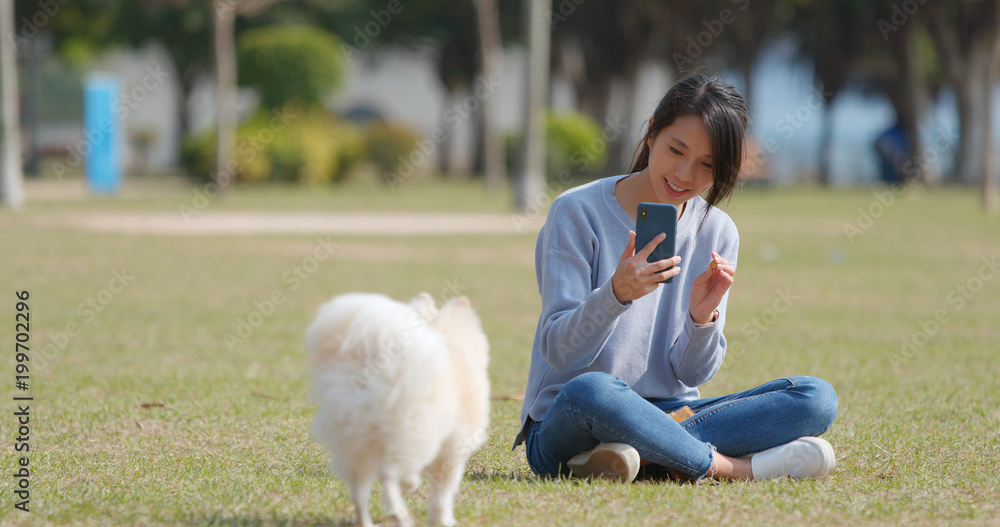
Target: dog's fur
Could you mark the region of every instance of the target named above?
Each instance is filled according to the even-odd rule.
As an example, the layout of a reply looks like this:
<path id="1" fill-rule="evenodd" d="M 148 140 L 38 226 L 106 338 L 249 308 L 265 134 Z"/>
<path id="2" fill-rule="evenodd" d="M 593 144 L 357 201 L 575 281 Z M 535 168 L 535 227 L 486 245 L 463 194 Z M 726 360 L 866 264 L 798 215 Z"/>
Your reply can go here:
<path id="1" fill-rule="evenodd" d="M 353 293 L 338 296 L 322 306 L 316 319 L 306 332 L 306 343 L 315 377 L 312 399 L 320 405 L 312 427 L 312 434 L 331 454 L 330 469 L 348 484 L 360 526 L 372 526 L 367 504 L 374 481 L 378 479 L 382 486 L 385 509 L 405 527 L 412 524 L 400 490 L 414 491 L 424 474 L 432 487 L 428 501 L 429 524 L 454 525 L 453 504 L 468 459 L 485 441 L 489 410 L 488 343 L 479 319 L 465 296 L 448 301 L 438 312 L 432 297 L 422 292 L 407 305 L 376 294 Z"/>

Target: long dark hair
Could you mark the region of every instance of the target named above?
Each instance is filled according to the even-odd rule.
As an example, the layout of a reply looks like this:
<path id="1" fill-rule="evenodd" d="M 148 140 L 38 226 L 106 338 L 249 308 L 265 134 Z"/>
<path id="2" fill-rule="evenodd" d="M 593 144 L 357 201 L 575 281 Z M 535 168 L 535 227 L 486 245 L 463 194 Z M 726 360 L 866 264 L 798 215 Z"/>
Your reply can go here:
<path id="1" fill-rule="evenodd" d="M 714 76 L 696 75 L 686 78 L 673 85 L 657 105 L 646 133 L 637 147 L 630 173 L 638 172 L 648 167 L 650 148 L 648 139 L 653 138 L 663 129 L 673 124 L 679 116 L 699 116 L 703 121 L 708 133 L 712 153 L 713 183 L 706 200 L 711 207 L 728 198 L 736 186 L 744 155 L 744 146 L 749 123 L 748 106 L 744 98 L 733 86 Z"/>

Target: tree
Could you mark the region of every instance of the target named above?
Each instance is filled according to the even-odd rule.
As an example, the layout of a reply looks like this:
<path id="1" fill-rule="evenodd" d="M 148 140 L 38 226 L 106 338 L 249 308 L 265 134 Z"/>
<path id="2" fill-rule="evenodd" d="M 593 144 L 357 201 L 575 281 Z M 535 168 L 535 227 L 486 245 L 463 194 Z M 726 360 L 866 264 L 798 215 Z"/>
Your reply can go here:
<path id="1" fill-rule="evenodd" d="M 851 0 L 843 2 L 831 3 L 817 0 L 798 6 L 792 27 L 800 43 L 800 54 L 813 60 L 814 74 L 823 100 L 823 122 L 821 126 L 818 171 L 818 182 L 822 185 L 830 185 L 830 155 L 833 133 L 833 125 L 831 107 L 835 98 L 847 84 L 849 78 L 856 71 L 859 60 L 871 49 L 872 35 L 866 32 L 857 32 L 852 28 L 873 27 L 875 5 L 867 0 Z"/>
<path id="2" fill-rule="evenodd" d="M 983 206 L 987 211 L 994 212 L 1000 207 L 991 119 L 993 111 L 993 90 L 997 80 L 997 67 L 1000 50 L 1000 9 L 996 0 L 959 0 L 947 3 L 929 2 L 923 6 L 926 22 L 945 67 L 945 72 L 956 94 L 960 126 L 960 139 L 953 176 L 954 181 L 967 184 L 979 181 Z"/>
<path id="3" fill-rule="evenodd" d="M 235 22 L 237 15 L 253 16 L 272 5 L 285 0 L 213 0 L 214 27 L 213 36 L 216 78 L 217 137 L 215 177 L 220 189 L 225 189 L 236 180 L 230 169 L 236 144 L 236 133 L 237 117 L 235 104 L 237 93 L 237 64 L 235 40 Z"/>
<path id="4" fill-rule="evenodd" d="M 481 57 L 481 75 L 488 82 L 492 79 L 500 79 L 502 72 L 502 46 L 500 32 L 499 12 L 495 0 L 473 0 L 477 15 Z M 491 191 L 498 190 L 506 178 L 504 144 L 504 140 L 497 127 L 495 115 L 495 102 L 491 99 L 482 102 L 482 122 L 485 174 L 487 188 Z"/>
<path id="5" fill-rule="evenodd" d="M 23 203 L 23 180 L 20 138 L 20 128 L 18 106 L 19 102 L 17 82 L 16 41 L 10 37 L 14 35 L 14 0 L 0 0 L 0 33 L 3 37 L 0 41 L 0 78 L 3 118 L 3 173 L 2 196 L 4 204 L 14 209 L 20 208 Z"/>
<path id="6" fill-rule="evenodd" d="M 550 35 L 549 25 L 551 4 L 548 0 L 525 0 L 524 6 L 526 30 L 528 37 L 528 63 L 525 112 L 525 121 L 526 131 L 524 145 L 525 152 L 524 163 L 517 188 L 515 205 L 520 210 L 525 210 L 541 195 L 545 187 L 545 150 L 546 146 L 545 111 L 547 104 L 549 73 Z"/>

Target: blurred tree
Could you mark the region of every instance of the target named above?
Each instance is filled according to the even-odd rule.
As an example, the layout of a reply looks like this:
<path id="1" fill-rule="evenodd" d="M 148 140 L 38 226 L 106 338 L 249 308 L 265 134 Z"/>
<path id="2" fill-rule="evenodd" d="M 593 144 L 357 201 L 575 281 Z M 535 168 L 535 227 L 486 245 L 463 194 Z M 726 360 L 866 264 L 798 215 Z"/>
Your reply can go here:
<path id="1" fill-rule="evenodd" d="M 488 84 L 491 79 L 500 79 L 502 75 L 502 45 L 500 33 L 500 17 L 496 0 L 473 0 L 477 16 L 481 61 L 481 74 Z M 506 179 L 504 145 L 503 137 L 497 126 L 495 114 L 496 101 L 492 98 L 482 101 L 482 128 L 485 176 L 487 188 L 491 191 L 497 191 Z"/>
<path id="2" fill-rule="evenodd" d="M 637 126 L 632 120 L 631 104 L 640 68 L 646 61 L 666 58 L 669 54 L 671 38 L 683 34 L 684 22 L 694 17 L 685 15 L 695 4 L 665 0 L 625 0 L 613 2 L 562 2 L 556 5 L 552 14 L 554 67 L 572 83 L 580 110 L 607 127 L 609 112 L 625 117 L 624 130 L 633 130 Z M 631 146 L 623 143 L 631 136 L 627 133 L 613 133 L 608 145 L 608 170 L 620 170 L 624 156 L 631 155 Z M 617 108 L 612 109 L 612 88 L 617 84 L 625 95 L 619 99 Z"/>
<path id="3" fill-rule="evenodd" d="M 876 3 L 869 0 L 846 0 L 834 3 L 821 0 L 808 0 L 797 3 L 791 29 L 800 43 L 800 53 L 811 60 L 814 66 L 814 76 L 819 85 L 815 90 L 821 95 L 823 104 L 823 121 L 821 126 L 818 167 L 818 183 L 825 186 L 830 184 L 830 155 L 833 133 L 833 124 L 831 108 L 833 101 L 846 86 L 858 63 L 872 47 L 874 40 L 873 33 L 854 30 L 859 27 L 874 27 Z"/>
<path id="4" fill-rule="evenodd" d="M 923 6 L 925 19 L 945 67 L 945 71 L 957 98 L 960 127 L 960 141 L 952 179 L 965 185 L 980 181 L 983 206 L 989 211 L 996 211 L 1000 206 L 992 128 L 993 98 L 997 77 L 998 58 L 1000 58 L 1000 3 L 996 0 L 959 0 L 946 3 L 929 2 Z"/>
<path id="5" fill-rule="evenodd" d="M 0 33 L 3 37 L 0 43 L 0 93 L 3 114 L 2 129 L 2 167 L 2 183 L 0 191 L 4 205 L 18 210 L 23 204 L 23 180 L 20 138 L 20 125 L 18 116 L 19 96 L 17 73 L 16 40 L 8 37 L 14 34 L 14 26 L 15 8 L 13 0 L 0 0 Z"/>
<path id="6" fill-rule="evenodd" d="M 242 33 L 238 40 L 239 84 L 257 87 L 260 92 L 262 106 L 271 109 L 280 109 L 290 104 L 306 109 L 313 107 L 322 107 L 325 97 L 341 85 L 344 75 L 343 57 L 340 47 L 340 41 L 329 32 L 314 26 L 296 24 L 263 27 L 250 29 Z"/>
<path id="7" fill-rule="evenodd" d="M 880 34 L 887 45 L 873 45 L 865 62 L 868 66 L 865 73 L 889 100 L 894 108 L 898 123 L 908 144 L 909 159 L 902 163 L 895 163 L 906 179 L 928 184 L 937 182 L 938 177 L 934 167 L 927 162 L 920 130 L 920 124 L 929 106 L 931 93 L 940 83 L 939 64 L 925 27 L 916 19 L 900 25 L 893 24 L 894 4 L 884 0 L 876 13 L 879 18 L 877 25 Z"/>
<path id="8" fill-rule="evenodd" d="M 481 5 L 478 0 L 456 2 L 445 0 L 409 0 L 390 11 L 390 4 L 373 10 L 370 3 L 354 1 L 337 20 L 325 19 L 320 24 L 335 29 L 346 42 L 350 61 L 354 60 L 362 50 L 380 46 L 397 46 L 431 52 L 437 59 L 437 74 L 446 92 L 445 107 L 439 128 L 445 133 L 434 146 L 443 172 L 451 172 L 451 146 L 456 127 L 473 118 L 477 135 L 473 169 L 502 178 L 503 148 L 495 143 L 503 138 L 494 132 L 488 132 L 493 138 L 487 141 L 487 130 L 496 130 L 496 125 L 489 123 L 498 86 L 504 83 L 498 51 L 505 40 L 502 35 L 519 35 L 522 18 L 516 3 L 490 1 Z M 489 169 L 498 159 L 501 167 Z M 486 29 L 485 33 L 479 30 L 480 24 Z"/>

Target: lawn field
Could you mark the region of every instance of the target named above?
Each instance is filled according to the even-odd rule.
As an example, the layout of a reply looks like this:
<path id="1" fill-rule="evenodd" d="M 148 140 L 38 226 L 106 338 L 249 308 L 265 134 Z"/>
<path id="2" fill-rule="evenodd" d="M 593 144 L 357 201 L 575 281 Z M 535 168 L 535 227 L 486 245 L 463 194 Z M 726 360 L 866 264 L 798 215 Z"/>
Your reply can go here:
<path id="1" fill-rule="evenodd" d="M 492 411 L 489 441 L 472 459 L 455 508 L 460 526 L 566 525 L 1000 525 L 1000 219 L 983 215 L 974 194 L 958 191 L 755 189 L 739 191 L 725 208 L 741 231 L 740 258 L 727 315 L 730 352 L 716 377 L 701 388 L 703 396 L 722 395 L 786 375 L 815 375 L 829 380 L 839 393 L 839 416 L 827 436 L 838 453 L 838 468 L 826 480 L 686 485 L 646 480 L 629 485 L 538 479 L 528 470 L 522 447 L 511 453 L 540 305 L 533 269 L 535 231 L 518 234 L 399 236 L 234 235 L 182 236 L 101 233 L 45 224 L 47 215 L 99 211 L 173 211 L 193 199 L 192 189 L 170 189 L 161 194 L 112 199 L 31 202 L 22 212 L 0 211 L 0 348 L 5 356 L 0 373 L 0 416 L 1 525 L 350 525 L 355 515 L 344 485 L 326 471 L 326 452 L 308 436 L 314 405 L 306 399 L 310 381 L 302 335 L 322 301 L 347 291 L 374 291 L 404 300 L 423 290 L 441 300 L 461 293 L 473 300 L 491 342 Z M 239 190 L 209 205 L 213 211 L 395 211 L 509 214 L 509 195 L 485 197 L 476 184 L 405 182 L 395 191 L 361 187 L 326 191 L 280 189 L 273 199 L 261 188 Z M 30 394 L 30 512 L 15 510 L 17 409 L 12 396 Z M 15 389 L 15 291 L 30 290 L 30 391 Z M 424 524 L 426 486 L 407 499 L 411 510 Z M 331 257 L 309 261 L 317 250 Z M 372 515 L 386 522 L 378 504 Z"/>

